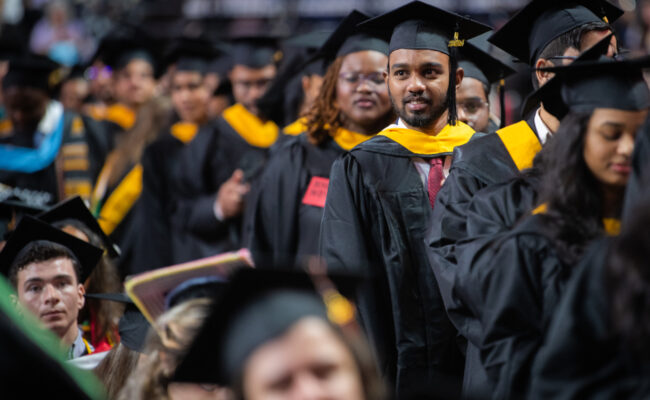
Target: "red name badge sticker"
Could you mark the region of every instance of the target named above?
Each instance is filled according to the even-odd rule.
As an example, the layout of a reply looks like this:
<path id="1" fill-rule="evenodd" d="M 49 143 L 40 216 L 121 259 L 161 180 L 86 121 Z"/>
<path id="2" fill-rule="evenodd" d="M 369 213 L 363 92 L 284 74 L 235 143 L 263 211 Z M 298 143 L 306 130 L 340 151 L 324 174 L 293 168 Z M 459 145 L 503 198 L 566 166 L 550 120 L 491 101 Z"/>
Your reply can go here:
<path id="1" fill-rule="evenodd" d="M 302 203 L 308 205 L 324 208 L 325 203 L 327 195 L 329 180 L 328 178 L 318 177 L 312 177 L 308 187 L 303 198 Z"/>

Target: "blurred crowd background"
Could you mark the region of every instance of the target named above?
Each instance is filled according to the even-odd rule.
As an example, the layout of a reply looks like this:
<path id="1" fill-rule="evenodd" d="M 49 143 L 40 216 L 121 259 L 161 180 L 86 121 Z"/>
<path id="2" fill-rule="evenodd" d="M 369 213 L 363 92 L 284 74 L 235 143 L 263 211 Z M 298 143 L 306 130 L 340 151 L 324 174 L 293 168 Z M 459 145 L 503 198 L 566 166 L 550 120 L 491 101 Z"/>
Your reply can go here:
<path id="1" fill-rule="evenodd" d="M 31 51 L 47 55 L 59 63 L 69 66 L 83 66 L 90 60 L 101 38 L 119 23 L 135 23 L 155 37 L 164 39 L 181 35 L 190 36 L 204 34 L 213 39 L 254 31 L 262 31 L 283 36 L 289 36 L 316 30 L 331 31 L 345 14 L 353 7 L 374 16 L 406 2 L 402 0 L 169 0 L 164 1 L 148 0 L 0 0 L 0 10 L 4 33 L 11 31 L 11 38 L 29 45 Z M 650 50 L 650 0 L 614 0 L 613 2 L 627 13 L 614 24 L 619 41 L 625 51 L 646 55 Z M 527 0 L 435 0 L 432 4 L 462 14 L 469 15 L 497 29 Z M 531 92 L 530 79 L 523 66 L 519 66 L 520 72 L 507 80 L 506 115 L 508 124 L 519 119 L 519 109 L 524 99 L 522 94 Z"/>

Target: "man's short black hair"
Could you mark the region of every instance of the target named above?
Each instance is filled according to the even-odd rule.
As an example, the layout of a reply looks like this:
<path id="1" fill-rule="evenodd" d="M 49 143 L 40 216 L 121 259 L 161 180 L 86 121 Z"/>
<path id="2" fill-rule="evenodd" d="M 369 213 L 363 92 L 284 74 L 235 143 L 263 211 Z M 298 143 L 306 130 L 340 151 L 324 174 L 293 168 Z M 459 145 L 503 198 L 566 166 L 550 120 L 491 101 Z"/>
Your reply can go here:
<path id="1" fill-rule="evenodd" d="M 544 59 L 548 60 L 555 65 L 559 64 L 550 58 L 561 56 L 570 48 L 580 49 L 581 39 L 584 34 L 593 31 L 598 31 L 611 30 L 611 26 L 603 21 L 586 23 L 559 36 L 548 44 L 541 52 L 538 59 Z M 537 90 L 539 86 L 535 73 L 533 73 L 533 87 Z"/>
<path id="2" fill-rule="evenodd" d="M 42 262 L 55 259 L 62 258 L 69 259 L 72 263 L 78 283 L 79 283 L 81 274 L 80 263 L 72 252 L 66 247 L 57 243 L 43 240 L 39 240 L 30 243 L 25 246 L 16 257 L 9 270 L 9 280 L 15 289 L 17 286 L 17 276 L 19 271 L 32 263 Z"/>

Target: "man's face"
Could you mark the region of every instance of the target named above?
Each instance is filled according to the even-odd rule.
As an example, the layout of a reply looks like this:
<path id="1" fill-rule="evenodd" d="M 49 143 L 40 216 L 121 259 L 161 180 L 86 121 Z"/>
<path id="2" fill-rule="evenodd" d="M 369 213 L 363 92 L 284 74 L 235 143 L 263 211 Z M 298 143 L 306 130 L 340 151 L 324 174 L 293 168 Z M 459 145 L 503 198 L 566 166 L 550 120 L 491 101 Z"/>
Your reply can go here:
<path id="1" fill-rule="evenodd" d="M 84 306 L 84 288 L 77 280 L 74 268 L 71 260 L 66 258 L 58 258 L 45 261 L 32 263 L 19 270 L 17 276 L 17 291 L 19 301 L 38 318 L 48 328 L 62 338 L 67 335 L 73 330 L 77 331 L 77 319 L 79 311 Z"/>
<path id="2" fill-rule="evenodd" d="M 137 58 L 130 61 L 126 66 L 115 73 L 115 90 L 117 100 L 131 107 L 136 108 L 150 100 L 154 93 L 156 82 L 154 78 L 154 71 L 152 66 L 149 62 Z"/>
<path id="3" fill-rule="evenodd" d="M 410 126 L 418 128 L 425 128 L 433 126 L 443 115 L 446 110 L 446 95 L 449 83 L 449 59 L 446 54 L 432 50 L 421 50 L 399 49 L 392 52 L 389 57 L 389 67 L 386 79 L 392 103 L 402 120 Z M 459 78 L 462 79 L 462 72 Z"/>
<path id="4" fill-rule="evenodd" d="M 270 65 L 260 68 L 252 68 L 242 65 L 235 65 L 229 74 L 232 85 L 233 95 L 236 102 L 242 104 L 247 110 L 256 115 L 259 111 L 255 102 L 263 96 L 276 73 L 276 69 L 274 65 Z"/>
<path id="5" fill-rule="evenodd" d="M 39 89 L 27 87 L 11 87 L 3 91 L 5 104 L 9 117 L 16 132 L 28 133 L 31 134 L 35 132 L 40 121 L 45 113 L 49 98 L 46 92 Z"/>
<path id="6" fill-rule="evenodd" d="M 458 119 L 472 127 L 476 132 L 487 132 L 487 128 L 489 123 L 489 104 L 483 83 L 474 78 L 464 77 L 456 93 L 458 115 Z"/>
<path id="7" fill-rule="evenodd" d="M 210 93 L 204 82 L 204 78 L 199 72 L 181 71 L 177 71 L 172 75 L 171 90 L 171 97 L 174 108 L 183 121 L 199 124 L 203 123 L 207 117 L 207 109 Z"/>
<path id="8" fill-rule="evenodd" d="M 100 61 L 95 61 L 89 69 L 90 81 L 90 91 L 93 96 L 101 101 L 110 102 L 113 98 L 113 90 L 112 72 L 110 68 Z"/>
<path id="9" fill-rule="evenodd" d="M 89 83 L 83 79 L 73 79 L 65 82 L 61 87 L 60 100 L 65 109 L 77 112 L 81 112 L 83 106 L 83 102 L 89 94 Z"/>

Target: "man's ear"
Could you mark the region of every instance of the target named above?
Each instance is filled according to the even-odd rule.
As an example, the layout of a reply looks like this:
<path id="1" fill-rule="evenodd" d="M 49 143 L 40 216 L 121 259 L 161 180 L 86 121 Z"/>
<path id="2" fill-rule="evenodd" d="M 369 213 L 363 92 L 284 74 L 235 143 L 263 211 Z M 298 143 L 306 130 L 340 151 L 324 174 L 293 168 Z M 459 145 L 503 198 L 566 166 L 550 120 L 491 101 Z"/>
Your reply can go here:
<path id="1" fill-rule="evenodd" d="M 80 310 L 84 307 L 85 303 L 85 290 L 84 285 L 80 283 L 80 284 L 77 285 L 78 295 L 78 309 Z"/>
<path id="2" fill-rule="evenodd" d="M 546 59 L 541 58 L 536 61 L 535 66 L 535 75 L 540 88 L 542 86 L 552 78 L 554 74 L 550 72 L 540 71 L 539 68 L 548 68 L 556 66 L 552 62 Z"/>
<path id="3" fill-rule="evenodd" d="M 458 67 L 456 71 L 456 77 L 455 75 L 456 81 L 456 89 L 458 90 L 464 76 L 464 70 L 462 67 Z"/>

